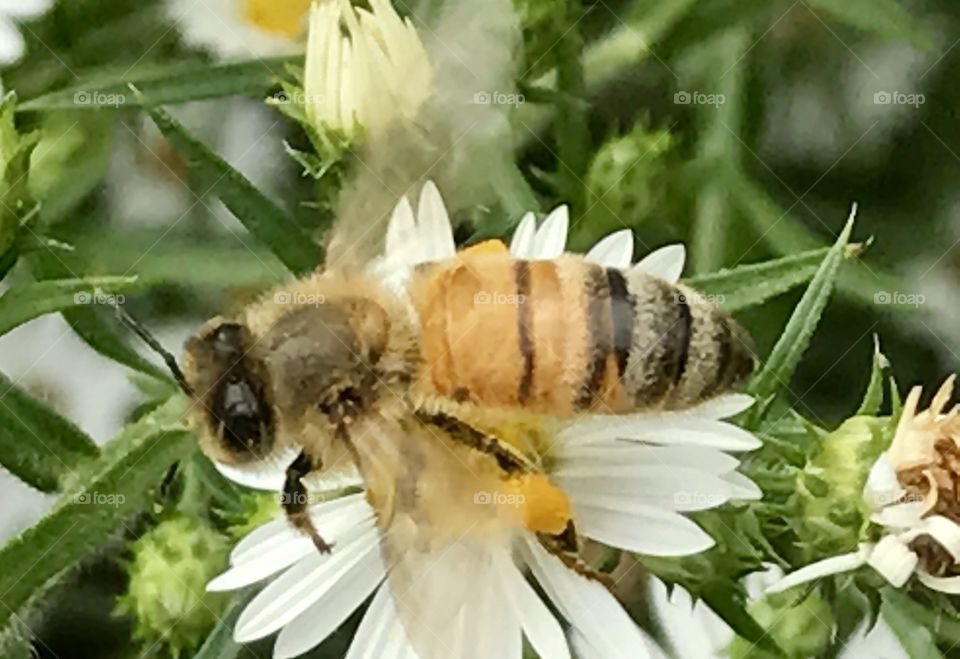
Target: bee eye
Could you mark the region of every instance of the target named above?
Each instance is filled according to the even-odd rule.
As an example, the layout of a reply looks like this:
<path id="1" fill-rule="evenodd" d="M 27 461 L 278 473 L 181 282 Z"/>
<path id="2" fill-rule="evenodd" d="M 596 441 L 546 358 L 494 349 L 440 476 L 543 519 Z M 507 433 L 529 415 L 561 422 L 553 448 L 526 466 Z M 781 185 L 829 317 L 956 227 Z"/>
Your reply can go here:
<path id="1" fill-rule="evenodd" d="M 235 452 L 261 454 L 268 450 L 272 441 L 270 435 L 272 424 L 272 414 L 269 406 L 251 382 L 239 376 L 233 375 L 220 385 L 212 402 L 212 413 L 218 423 L 223 439 Z"/>

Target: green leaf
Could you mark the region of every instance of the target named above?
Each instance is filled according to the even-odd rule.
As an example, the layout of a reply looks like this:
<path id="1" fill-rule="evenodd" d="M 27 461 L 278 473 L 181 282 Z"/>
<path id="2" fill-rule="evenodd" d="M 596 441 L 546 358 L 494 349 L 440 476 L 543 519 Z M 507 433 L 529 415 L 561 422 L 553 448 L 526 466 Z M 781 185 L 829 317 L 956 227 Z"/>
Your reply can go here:
<path id="1" fill-rule="evenodd" d="M 131 83 L 155 105 L 182 103 L 197 100 L 238 95 L 254 96 L 265 93 L 282 73 L 285 65 L 297 61 L 298 57 L 265 58 L 215 65 L 205 62 L 169 65 L 131 72 L 127 68 L 85 76 L 86 82 L 39 96 L 21 103 L 16 111 L 85 110 L 124 107 L 139 107 L 143 102 L 143 97 L 130 92 Z"/>
<path id="2" fill-rule="evenodd" d="M 322 260 L 322 250 L 310 238 L 293 218 L 260 191 L 246 178 L 191 134 L 162 108 L 153 107 L 147 110 L 156 124 L 178 152 L 187 160 L 191 172 L 202 189 L 217 196 L 257 239 L 273 251 L 280 260 L 295 274 L 305 274 L 313 270 Z"/>
<path id="3" fill-rule="evenodd" d="M 880 350 L 879 339 L 875 336 L 875 347 L 869 384 L 865 393 L 857 415 L 876 416 L 879 414 L 883 399 L 884 372 L 890 365 L 887 359 Z"/>
<path id="4" fill-rule="evenodd" d="M 233 641 L 233 631 L 235 624 L 248 600 L 249 596 L 237 596 L 229 606 L 214 629 L 194 656 L 194 659 L 236 659 L 239 655 L 244 646 Z"/>
<path id="5" fill-rule="evenodd" d="M 907 42 L 920 50 L 928 50 L 933 46 L 929 37 L 913 18 L 910 13 L 894 0 L 808 0 L 810 11 L 821 9 L 830 13 L 838 20 L 858 28 L 875 33 L 885 38 Z"/>
<path id="6" fill-rule="evenodd" d="M 185 400 L 177 395 L 148 417 L 127 427 L 105 447 L 99 459 L 82 471 L 84 478 L 60 498 L 49 513 L 35 525 L 14 538 L 0 550 L 0 563 L 9 567 L 0 572 L 0 588 L 5 606 L 0 609 L 0 630 L 5 630 L 15 616 L 23 617 L 30 604 L 57 583 L 60 577 L 90 554 L 110 536 L 123 528 L 124 520 L 151 502 L 151 485 L 160 481 L 170 464 L 183 458 L 194 446 L 190 435 L 178 422 L 185 408 Z"/>
<path id="7" fill-rule="evenodd" d="M 775 641 L 747 610 L 747 600 L 738 584 L 715 581 L 706 585 L 701 594 L 702 599 L 709 605 L 711 609 L 727 623 L 736 634 L 757 647 L 773 653 L 777 656 L 783 656 L 783 652 L 777 645 Z"/>
<path id="8" fill-rule="evenodd" d="M 727 311 L 733 312 L 758 305 L 769 299 L 787 292 L 809 281 L 814 276 L 830 248 L 821 248 L 756 264 L 749 264 L 693 277 L 684 281 L 698 291 L 715 299 L 716 303 Z"/>
<path id="9" fill-rule="evenodd" d="M 108 303 L 112 300 L 120 300 L 116 296 L 118 292 L 130 289 L 136 282 L 136 277 L 111 276 L 74 279 L 46 280 L 13 286 L 0 295 L 0 336 L 35 317 L 80 305 L 98 304 L 101 299 Z"/>
<path id="10" fill-rule="evenodd" d="M 39 490 L 46 492 L 55 491 L 74 470 L 80 461 L 97 456 L 99 451 L 95 443 L 73 423 L 59 414 L 45 402 L 30 395 L 18 387 L 4 375 L 0 373 L 0 463 L 19 479 Z"/>
<path id="11" fill-rule="evenodd" d="M 839 267 L 853 227 L 855 209 L 835 244 L 829 250 L 800 301 L 762 369 L 751 381 L 748 390 L 753 396 L 764 397 L 775 393 L 789 382 L 802 355 L 808 346 L 837 278 Z"/>
<path id="12" fill-rule="evenodd" d="M 903 649 L 911 659 L 937 659 L 943 656 L 938 649 L 931 632 L 924 626 L 920 624 L 896 603 L 885 598 L 881 610 L 881 615 L 900 642 Z"/>

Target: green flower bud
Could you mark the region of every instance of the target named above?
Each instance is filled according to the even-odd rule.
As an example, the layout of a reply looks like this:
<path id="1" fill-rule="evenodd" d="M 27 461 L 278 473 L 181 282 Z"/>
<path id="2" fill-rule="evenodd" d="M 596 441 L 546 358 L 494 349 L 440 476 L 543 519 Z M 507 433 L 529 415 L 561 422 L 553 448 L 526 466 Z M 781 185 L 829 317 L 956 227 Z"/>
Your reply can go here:
<path id="1" fill-rule="evenodd" d="M 179 657 L 183 651 L 197 647 L 209 633 L 222 613 L 226 602 L 225 595 L 206 592 L 206 583 L 223 569 L 229 546 L 224 536 L 197 520 L 185 517 L 176 517 L 162 522 L 134 543 L 131 548 L 134 557 L 128 566 L 129 582 L 127 593 L 118 600 L 117 612 L 135 618 L 134 637 L 146 644 L 163 644 L 172 657 Z"/>
<path id="2" fill-rule="evenodd" d="M 828 603 L 815 593 L 798 602 L 795 594 L 785 594 L 765 597 L 750 604 L 748 610 L 761 627 L 767 630 L 771 637 L 790 659 L 804 659 L 808 657 L 821 656 L 830 643 L 834 619 Z M 774 655 L 737 636 L 728 648 L 731 659 L 774 659 Z"/>

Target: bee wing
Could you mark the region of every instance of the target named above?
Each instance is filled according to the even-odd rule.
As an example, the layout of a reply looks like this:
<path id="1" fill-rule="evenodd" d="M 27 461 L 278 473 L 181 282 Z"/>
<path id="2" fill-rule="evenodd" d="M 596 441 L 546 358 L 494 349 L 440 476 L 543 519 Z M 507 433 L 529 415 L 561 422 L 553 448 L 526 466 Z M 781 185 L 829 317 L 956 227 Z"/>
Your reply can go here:
<path id="1" fill-rule="evenodd" d="M 520 597 L 531 595 L 521 589 L 528 587 L 511 559 L 511 543 L 516 523 L 489 499 L 501 477 L 493 460 L 456 442 L 440 427 L 412 420 L 384 424 L 357 444 L 370 502 L 377 511 L 381 532 L 381 550 L 388 572 L 388 582 L 403 629 L 420 659 L 462 658 L 471 659 L 521 655 L 521 617 L 504 600 L 503 593 L 520 591 Z"/>

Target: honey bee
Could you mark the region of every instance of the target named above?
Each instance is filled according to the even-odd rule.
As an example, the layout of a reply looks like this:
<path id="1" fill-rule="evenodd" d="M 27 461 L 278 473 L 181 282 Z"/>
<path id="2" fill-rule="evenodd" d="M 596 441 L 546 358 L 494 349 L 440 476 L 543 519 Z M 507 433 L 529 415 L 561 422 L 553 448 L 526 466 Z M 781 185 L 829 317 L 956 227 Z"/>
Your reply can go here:
<path id="1" fill-rule="evenodd" d="M 681 410 L 737 387 L 753 370 L 752 353 L 745 332 L 731 317 L 692 290 L 639 270 L 605 267 L 569 253 L 550 260 L 520 259 L 497 240 L 454 252 L 452 235 L 443 236 L 450 249 L 425 250 L 429 257 L 407 269 L 399 285 L 388 285 L 374 267 L 320 271 L 274 290 L 236 316 L 212 318 L 186 343 L 181 381 L 193 402 L 190 420 L 204 452 L 215 461 L 241 470 L 285 459 L 282 503 L 288 518 L 323 552 L 334 550 L 311 521 L 307 509 L 308 478 L 358 470 L 383 533 L 383 551 L 397 580 L 413 580 L 422 558 L 472 533 L 487 533 L 499 528 L 522 528 L 539 535 L 544 546 L 576 567 L 577 539 L 569 502 L 538 462 L 537 442 L 548 441 L 550 423 L 586 414 L 613 415 L 646 410 Z M 477 491 L 515 494 L 518 505 L 488 506 L 479 517 L 471 499 Z M 421 207 L 443 208 L 437 189 L 428 183 L 421 192 Z M 451 232 L 444 210 L 437 231 Z M 411 214 L 405 199 L 396 213 Z"/>

